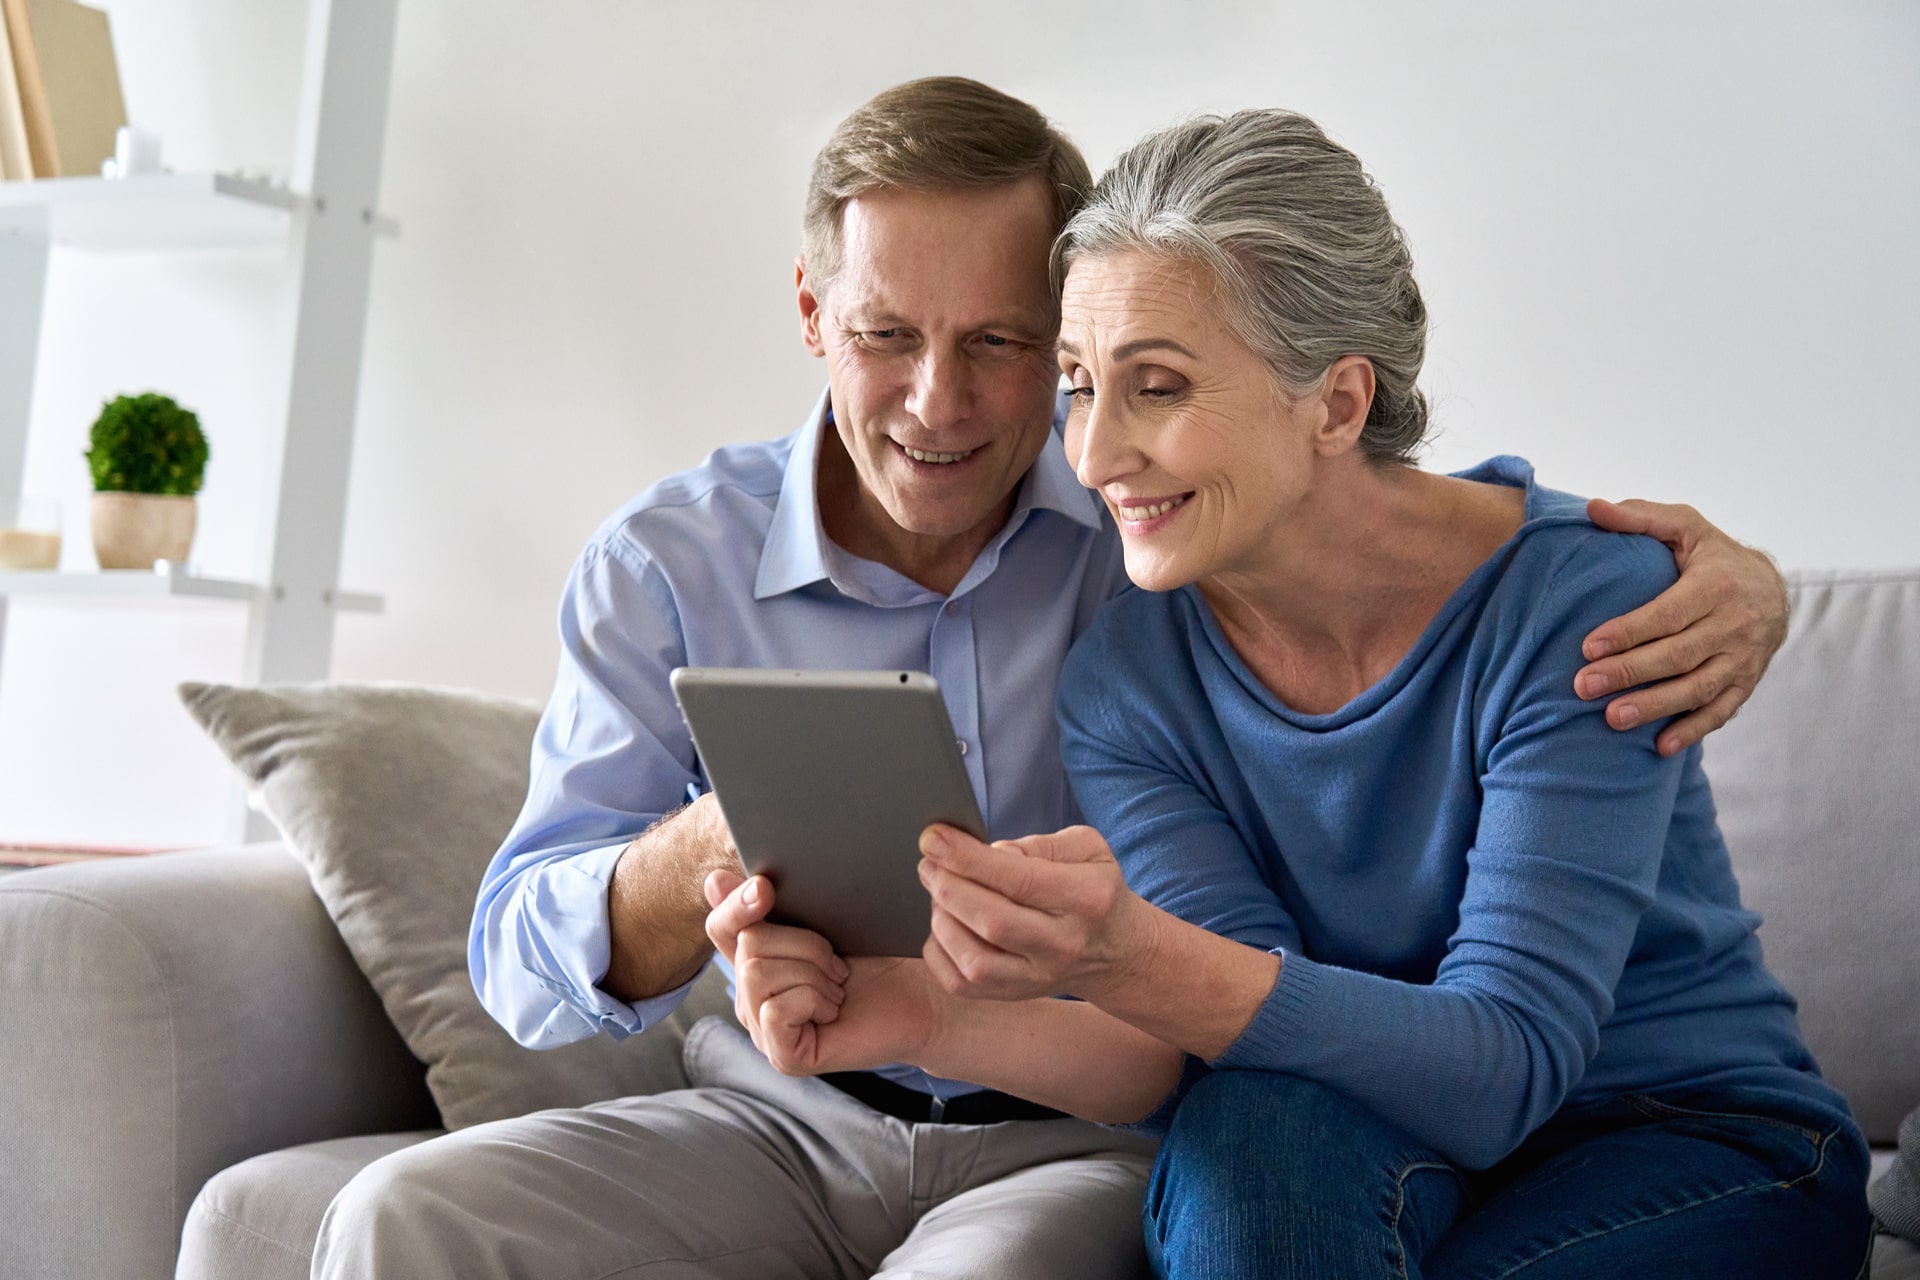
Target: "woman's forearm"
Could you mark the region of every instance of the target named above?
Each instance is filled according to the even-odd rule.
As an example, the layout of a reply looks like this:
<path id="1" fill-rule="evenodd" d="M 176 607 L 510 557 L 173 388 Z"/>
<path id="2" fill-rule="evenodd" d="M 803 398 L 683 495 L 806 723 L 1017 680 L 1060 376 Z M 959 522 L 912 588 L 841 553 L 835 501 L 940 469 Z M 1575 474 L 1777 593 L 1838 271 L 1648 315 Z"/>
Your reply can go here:
<path id="1" fill-rule="evenodd" d="M 915 1063 L 932 1074 L 982 1084 L 1098 1123 L 1129 1124 L 1149 1116 L 1171 1093 L 1180 1079 L 1184 1061 L 1181 1051 L 1090 1004 L 1073 1000 L 1039 999 L 1011 1002 L 954 998 L 940 1029 Z"/>
<path id="2" fill-rule="evenodd" d="M 1080 994 L 1116 1018 L 1157 1039 L 1204 1060 L 1215 1059 L 1240 1038 L 1274 988 L 1282 965 L 1281 957 L 1220 936 L 1182 920 L 1136 897 L 1132 902 L 1136 916 L 1127 930 L 1129 958 Z"/>

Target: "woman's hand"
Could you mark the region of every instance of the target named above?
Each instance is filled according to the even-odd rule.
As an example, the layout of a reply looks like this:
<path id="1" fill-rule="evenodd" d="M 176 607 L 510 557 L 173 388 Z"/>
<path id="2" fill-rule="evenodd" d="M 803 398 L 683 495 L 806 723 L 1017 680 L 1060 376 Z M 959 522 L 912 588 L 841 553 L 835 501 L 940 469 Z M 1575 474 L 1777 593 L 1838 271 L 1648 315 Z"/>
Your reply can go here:
<path id="1" fill-rule="evenodd" d="M 923 952 L 928 969 L 944 991 L 956 996 L 1010 1000 L 1069 994 L 1096 1001 L 1152 963 L 1151 909 L 1129 889 L 1110 849 L 1098 832 L 1087 826 L 987 845 L 951 827 L 936 824 L 922 833 L 920 878 L 934 900 L 930 935 Z"/>
<path id="2" fill-rule="evenodd" d="M 1661 731 L 1656 744 L 1661 755 L 1673 756 L 1729 722 L 1751 694 L 1787 634 L 1788 602 L 1784 583 L 1768 557 L 1731 539 L 1690 507 L 1632 501 L 1616 504 L 1596 499 L 1588 505 L 1588 517 L 1603 530 L 1652 535 L 1671 548 L 1682 576 L 1673 587 L 1640 609 L 1597 627 L 1584 641 L 1584 655 L 1591 662 L 1575 675 L 1576 693 L 1588 701 L 1632 688 L 1632 694 L 1612 697 L 1605 712 L 1609 725 L 1622 731 L 1652 719 L 1680 716 Z"/>
<path id="3" fill-rule="evenodd" d="M 945 999 L 928 977 L 924 962 L 894 958 L 841 958 L 816 931 L 766 922 L 775 898 L 766 877 L 745 879 L 728 870 L 710 872 L 704 887 L 711 910 L 707 920 L 708 937 L 735 968 L 735 1015 L 775 1068 L 790 1076 L 858 1069 L 916 1059 L 932 1040 L 939 1023 L 937 1005 Z"/>

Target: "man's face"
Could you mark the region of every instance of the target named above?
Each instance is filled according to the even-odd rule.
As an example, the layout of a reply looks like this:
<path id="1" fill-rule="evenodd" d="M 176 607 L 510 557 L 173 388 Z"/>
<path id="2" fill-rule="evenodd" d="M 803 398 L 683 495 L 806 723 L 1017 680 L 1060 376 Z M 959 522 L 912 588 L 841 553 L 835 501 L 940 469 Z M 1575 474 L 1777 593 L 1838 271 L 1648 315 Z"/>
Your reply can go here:
<path id="1" fill-rule="evenodd" d="M 823 520 L 831 537 L 849 550 L 926 580 L 915 568 L 937 560 L 966 565 L 1005 523 L 1019 482 L 1048 441 L 1058 375 L 1053 354 L 1056 319 L 1046 271 L 1053 221 L 1046 184 L 1036 178 L 996 188 L 932 192 L 886 189 L 856 197 L 843 210 L 841 267 L 820 297 L 800 265 L 798 288 L 806 345 L 826 360 L 841 458 L 828 440 L 820 482 Z M 848 461 L 857 484 L 834 485 L 830 472 Z"/>

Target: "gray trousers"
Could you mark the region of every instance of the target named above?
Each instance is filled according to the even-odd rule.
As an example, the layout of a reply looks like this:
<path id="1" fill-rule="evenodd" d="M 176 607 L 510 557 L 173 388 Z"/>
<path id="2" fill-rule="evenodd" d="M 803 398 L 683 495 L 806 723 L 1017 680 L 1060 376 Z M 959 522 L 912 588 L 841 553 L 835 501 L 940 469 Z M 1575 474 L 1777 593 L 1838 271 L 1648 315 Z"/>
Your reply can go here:
<path id="1" fill-rule="evenodd" d="M 978 1125 L 910 1124 L 874 1111 L 819 1080 L 780 1076 L 735 1026 L 709 1018 L 693 1027 L 684 1047 L 691 1089 L 474 1126 L 385 1157 L 356 1175 L 328 1207 L 311 1275 L 332 1280 L 522 1277 L 550 1280 L 741 1278 L 945 1277 L 1134 1279 L 1147 1273 L 1139 1212 L 1154 1145 L 1144 1139 L 1074 1119 Z"/>

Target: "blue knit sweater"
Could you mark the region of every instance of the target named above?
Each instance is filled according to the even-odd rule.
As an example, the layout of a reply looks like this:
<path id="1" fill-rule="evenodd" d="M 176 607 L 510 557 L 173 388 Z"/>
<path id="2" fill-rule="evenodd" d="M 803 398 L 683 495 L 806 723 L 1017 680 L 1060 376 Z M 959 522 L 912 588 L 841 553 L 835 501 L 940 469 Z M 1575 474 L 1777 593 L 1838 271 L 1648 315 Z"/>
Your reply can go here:
<path id="1" fill-rule="evenodd" d="M 1244 1033 L 1211 1067 L 1280 1070 L 1334 1087 L 1464 1168 L 1491 1166 L 1563 1106 L 1603 1097 L 1709 1083 L 1775 1086 L 1845 1104 L 1822 1080 L 1798 1033 L 1792 998 L 1762 966 L 1755 913 L 1742 908 L 1697 747 L 1669 760 L 1654 751 L 1657 724 L 1617 733 L 1571 687 L 1586 632 L 1654 597 L 1675 579 L 1673 558 L 1659 542 L 1594 530 L 1579 499 L 1536 486 L 1525 461 L 1496 457 L 1465 476 L 1527 488 L 1524 526 L 1466 580 L 1388 677 L 1333 714 L 1301 715 L 1276 700 L 1233 651 L 1198 591 L 1130 592 L 1111 604 L 1070 655 L 1059 694 L 1065 759 L 1086 818 L 1108 837 L 1134 890 L 1180 918 L 1283 957 L 1280 979 Z"/>

